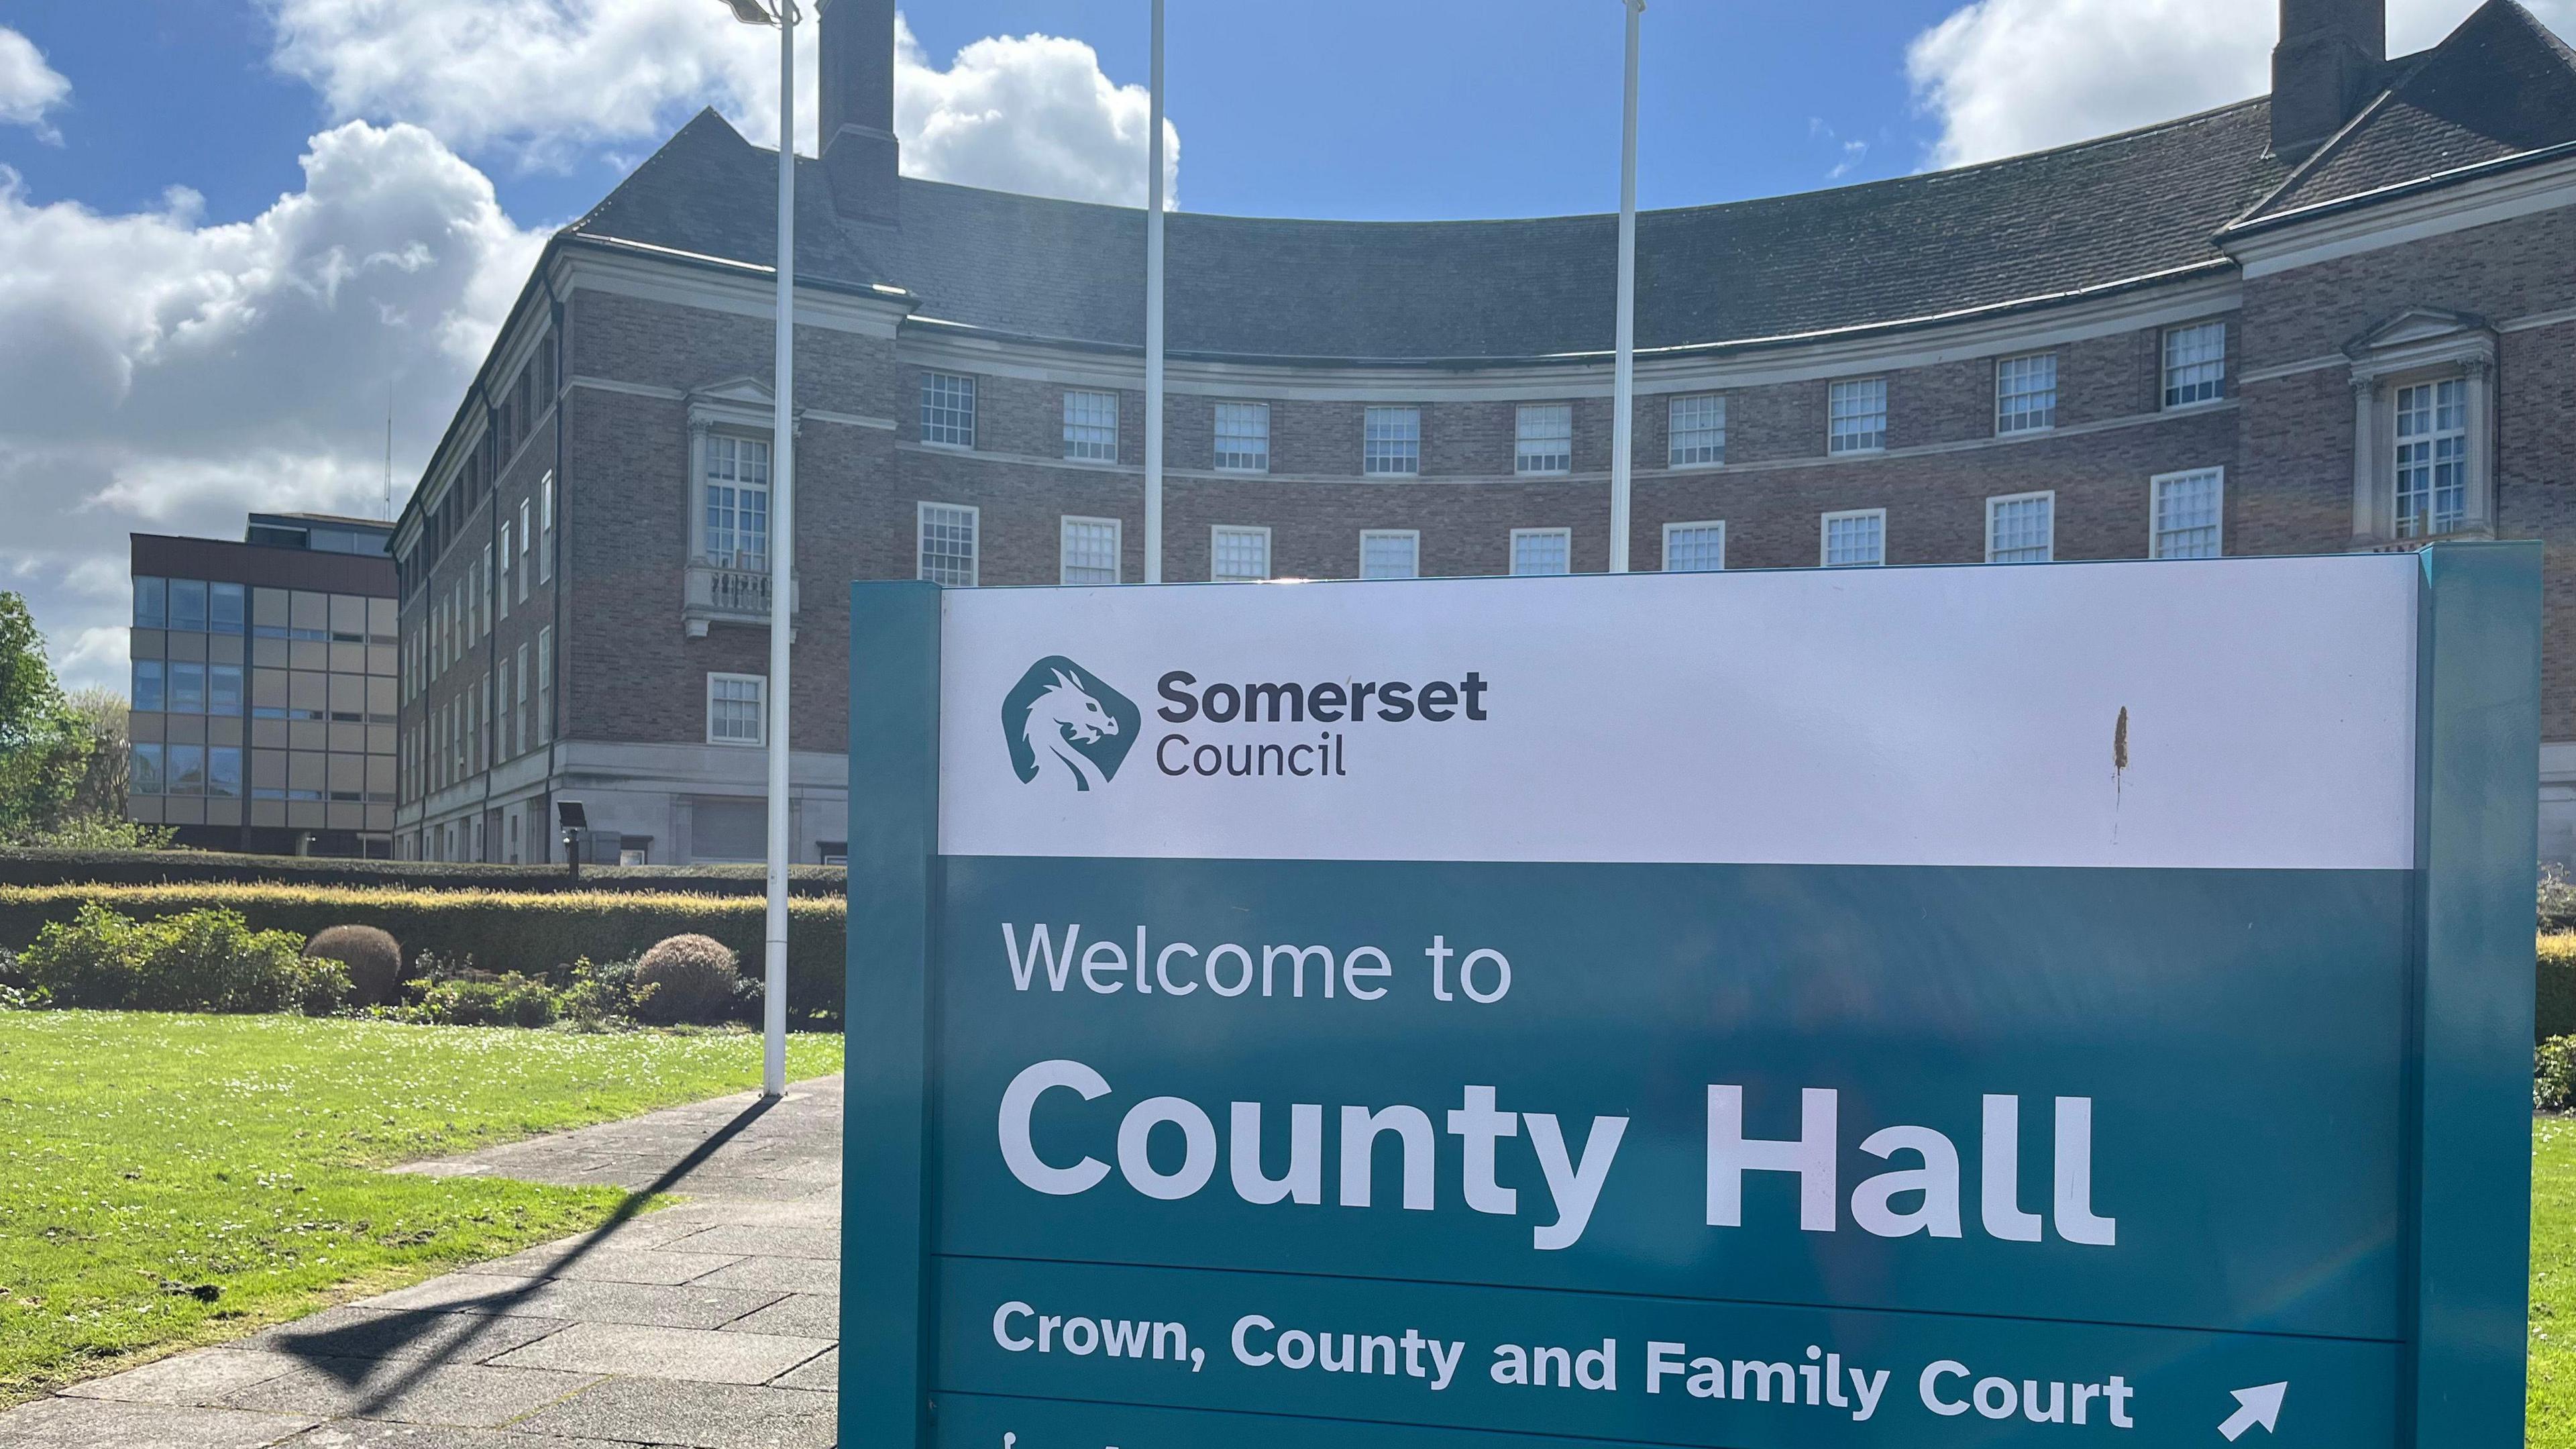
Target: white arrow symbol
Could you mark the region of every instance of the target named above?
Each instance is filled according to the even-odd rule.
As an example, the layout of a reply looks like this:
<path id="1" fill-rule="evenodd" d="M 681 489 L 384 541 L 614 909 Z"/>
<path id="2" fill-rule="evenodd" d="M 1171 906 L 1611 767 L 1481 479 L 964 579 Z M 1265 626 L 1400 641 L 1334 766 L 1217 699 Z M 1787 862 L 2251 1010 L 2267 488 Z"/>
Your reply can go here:
<path id="1" fill-rule="evenodd" d="M 2219 1426 L 2220 1434 L 2232 1444 L 2257 1423 L 2268 1432 L 2273 1433 L 2288 1384 L 2284 1381 L 2261 1386 L 2230 1391 L 2240 1408 Z"/>

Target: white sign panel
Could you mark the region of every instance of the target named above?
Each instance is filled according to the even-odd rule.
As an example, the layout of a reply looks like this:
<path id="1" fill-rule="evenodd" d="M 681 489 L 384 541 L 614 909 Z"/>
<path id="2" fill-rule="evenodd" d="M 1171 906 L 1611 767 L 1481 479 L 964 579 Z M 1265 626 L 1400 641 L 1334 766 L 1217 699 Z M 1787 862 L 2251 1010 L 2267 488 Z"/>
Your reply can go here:
<path id="1" fill-rule="evenodd" d="M 2284 559 L 1379 583 L 949 591 L 942 682 L 940 851 L 957 856 L 2401 869 L 2412 866 L 2417 560 L 2401 555 Z"/>

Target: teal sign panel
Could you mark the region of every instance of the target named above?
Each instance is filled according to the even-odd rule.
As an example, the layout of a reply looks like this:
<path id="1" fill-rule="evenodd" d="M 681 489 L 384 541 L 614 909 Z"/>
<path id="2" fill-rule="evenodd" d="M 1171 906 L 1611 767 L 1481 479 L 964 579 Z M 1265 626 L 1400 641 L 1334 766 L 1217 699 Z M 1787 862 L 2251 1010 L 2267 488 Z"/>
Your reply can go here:
<path id="1" fill-rule="evenodd" d="M 842 1443 L 1112 1449 L 1228 1444 L 1415 1446 L 2504 1445 L 2521 1442 L 2540 568 L 2531 545 L 2446 545 L 2408 556 L 1617 578 L 998 591 L 862 583 L 853 590 L 850 1035 Z"/>

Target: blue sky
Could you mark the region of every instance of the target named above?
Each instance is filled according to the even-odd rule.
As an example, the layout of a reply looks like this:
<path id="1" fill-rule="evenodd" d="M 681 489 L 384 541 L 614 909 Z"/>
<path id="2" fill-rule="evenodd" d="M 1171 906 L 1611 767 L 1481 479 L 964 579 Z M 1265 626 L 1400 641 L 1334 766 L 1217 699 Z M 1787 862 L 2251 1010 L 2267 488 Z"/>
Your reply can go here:
<path id="1" fill-rule="evenodd" d="M 0 511 L 0 588 L 25 591 L 66 678 L 86 685 L 123 683 L 129 532 L 238 535 L 246 510 L 307 508 L 370 514 L 381 506 L 390 393 L 396 503 L 407 495 L 549 230 L 588 209 L 690 113 L 711 103 L 762 145 L 775 133 L 775 44 L 704 0 L 9 0 L 0 11 Z M 1640 196 L 1647 207 L 1703 203 L 1869 180 L 2057 145 L 2238 100 L 2265 89 L 2277 10 L 2268 0 L 1655 0 L 1645 18 Z M 1361 218 L 1484 217 L 1608 209 L 1615 204 L 1622 18 L 1619 0 L 1169 0 L 1169 112 L 1179 140 L 1178 197 L 1189 210 Z M 950 181 L 1136 205 L 1144 197 L 1146 0 L 948 0 L 905 9 L 894 118 L 907 171 Z M 2394 50 L 2431 45 L 2479 0 L 2388 0 Z M 2576 0 L 2530 0 L 2563 33 L 2576 32 Z"/>

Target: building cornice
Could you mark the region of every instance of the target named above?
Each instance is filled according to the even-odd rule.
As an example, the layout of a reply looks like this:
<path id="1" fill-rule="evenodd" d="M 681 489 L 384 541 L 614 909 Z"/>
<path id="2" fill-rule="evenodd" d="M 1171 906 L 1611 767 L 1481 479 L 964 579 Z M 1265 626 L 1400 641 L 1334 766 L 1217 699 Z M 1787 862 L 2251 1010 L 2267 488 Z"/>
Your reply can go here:
<path id="1" fill-rule="evenodd" d="M 2454 170 L 2259 219 L 2232 224 L 2218 234 L 2217 243 L 2241 265 L 2248 280 L 2306 266 L 2570 206 L 2576 206 L 2576 142 Z"/>

